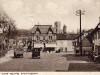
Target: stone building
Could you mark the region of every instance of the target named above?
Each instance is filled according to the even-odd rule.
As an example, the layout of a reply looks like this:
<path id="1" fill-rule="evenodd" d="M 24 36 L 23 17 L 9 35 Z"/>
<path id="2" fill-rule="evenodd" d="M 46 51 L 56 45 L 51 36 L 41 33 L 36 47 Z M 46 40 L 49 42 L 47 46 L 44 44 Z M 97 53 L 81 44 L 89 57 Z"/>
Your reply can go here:
<path id="1" fill-rule="evenodd" d="M 57 34 L 61 33 L 61 23 L 62 22 L 58 21 L 54 23 L 54 27 Z"/>
<path id="2" fill-rule="evenodd" d="M 66 34 L 67 32 L 67 26 L 64 25 L 63 28 L 63 33 Z"/>

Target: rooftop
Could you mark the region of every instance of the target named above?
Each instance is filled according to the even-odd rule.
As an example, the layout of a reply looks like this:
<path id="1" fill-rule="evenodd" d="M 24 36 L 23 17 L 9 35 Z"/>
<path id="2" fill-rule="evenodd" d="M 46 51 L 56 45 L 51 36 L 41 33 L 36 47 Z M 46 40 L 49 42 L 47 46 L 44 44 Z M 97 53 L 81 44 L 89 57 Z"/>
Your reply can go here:
<path id="1" fill-rule="evenodd" d="M 57 34 L 57 40 L 73 40 L 79 36 L 78 34 Z"/>
<path id="2" fill-rule="evenodd" d="M 48 30 L 52 30 L 54 34 L 55 32 L 55 30 L 53 26 L 51 25 L 35 25 L 32 29 L 32 33 L 35 33 L 37 30 L 43 34 L 44 32 L 44 34 L 48 32 Z"/>

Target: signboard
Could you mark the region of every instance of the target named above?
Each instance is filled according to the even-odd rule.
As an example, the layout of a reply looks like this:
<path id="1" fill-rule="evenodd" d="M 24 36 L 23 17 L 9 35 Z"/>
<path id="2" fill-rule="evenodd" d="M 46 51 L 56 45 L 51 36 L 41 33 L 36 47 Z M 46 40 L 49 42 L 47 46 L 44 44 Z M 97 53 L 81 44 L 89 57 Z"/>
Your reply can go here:
<path id="1" fill-rule="evenodd" d="M 55 44 L 46 44 L 46 47 L 57 47 L 57 45 Z"/>
<path id="2" fill-rule="evenodd" d="M 42 44 L 34 44 L 35 49 L 36 48 L 43 47 L 45 46 Z"/>

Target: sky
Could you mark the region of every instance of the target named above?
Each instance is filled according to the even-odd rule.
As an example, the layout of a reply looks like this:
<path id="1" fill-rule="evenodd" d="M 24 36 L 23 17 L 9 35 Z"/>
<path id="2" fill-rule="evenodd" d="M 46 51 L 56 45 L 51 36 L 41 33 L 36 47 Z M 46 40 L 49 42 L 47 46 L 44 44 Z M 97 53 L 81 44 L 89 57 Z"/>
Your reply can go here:
<path id="1" fill-rule="evenodd" d="M 52 25 L 50 24 L 54 25 L 54 22 L 59 21 L 61 21 L 61 26 L 66 25 L 67 27 L 67 31 L 77 31 L 77 28 L 78 30 L 80 25 L 79 20 L 80 20 L 78 15 L 77 17 L 76 15 L 76 11 L 79 10 L 85 11 L 84 14 L 83 16 L 82 14 L 82 29 L 86 29 L 95 28 L 99 21 L 100 11 L 100 0 L 0 0 L 0 4 L 3 9 L 11 18 L 15 20 L 15 25 L 16 23 L 17 28 L 24 29 L 31 29 L 34 25 L 40 23 L 38 24 L 45 25 Z"/>

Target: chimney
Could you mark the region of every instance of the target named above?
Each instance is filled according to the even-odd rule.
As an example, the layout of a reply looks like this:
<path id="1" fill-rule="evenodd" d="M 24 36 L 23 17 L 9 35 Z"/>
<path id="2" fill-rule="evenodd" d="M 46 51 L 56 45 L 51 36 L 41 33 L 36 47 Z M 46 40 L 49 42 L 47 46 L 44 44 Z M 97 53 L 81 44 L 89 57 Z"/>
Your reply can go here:
<path id="1" fill-rule="evenodd" d="M 39 26 L 39 21 L 38 24 Z"/>

